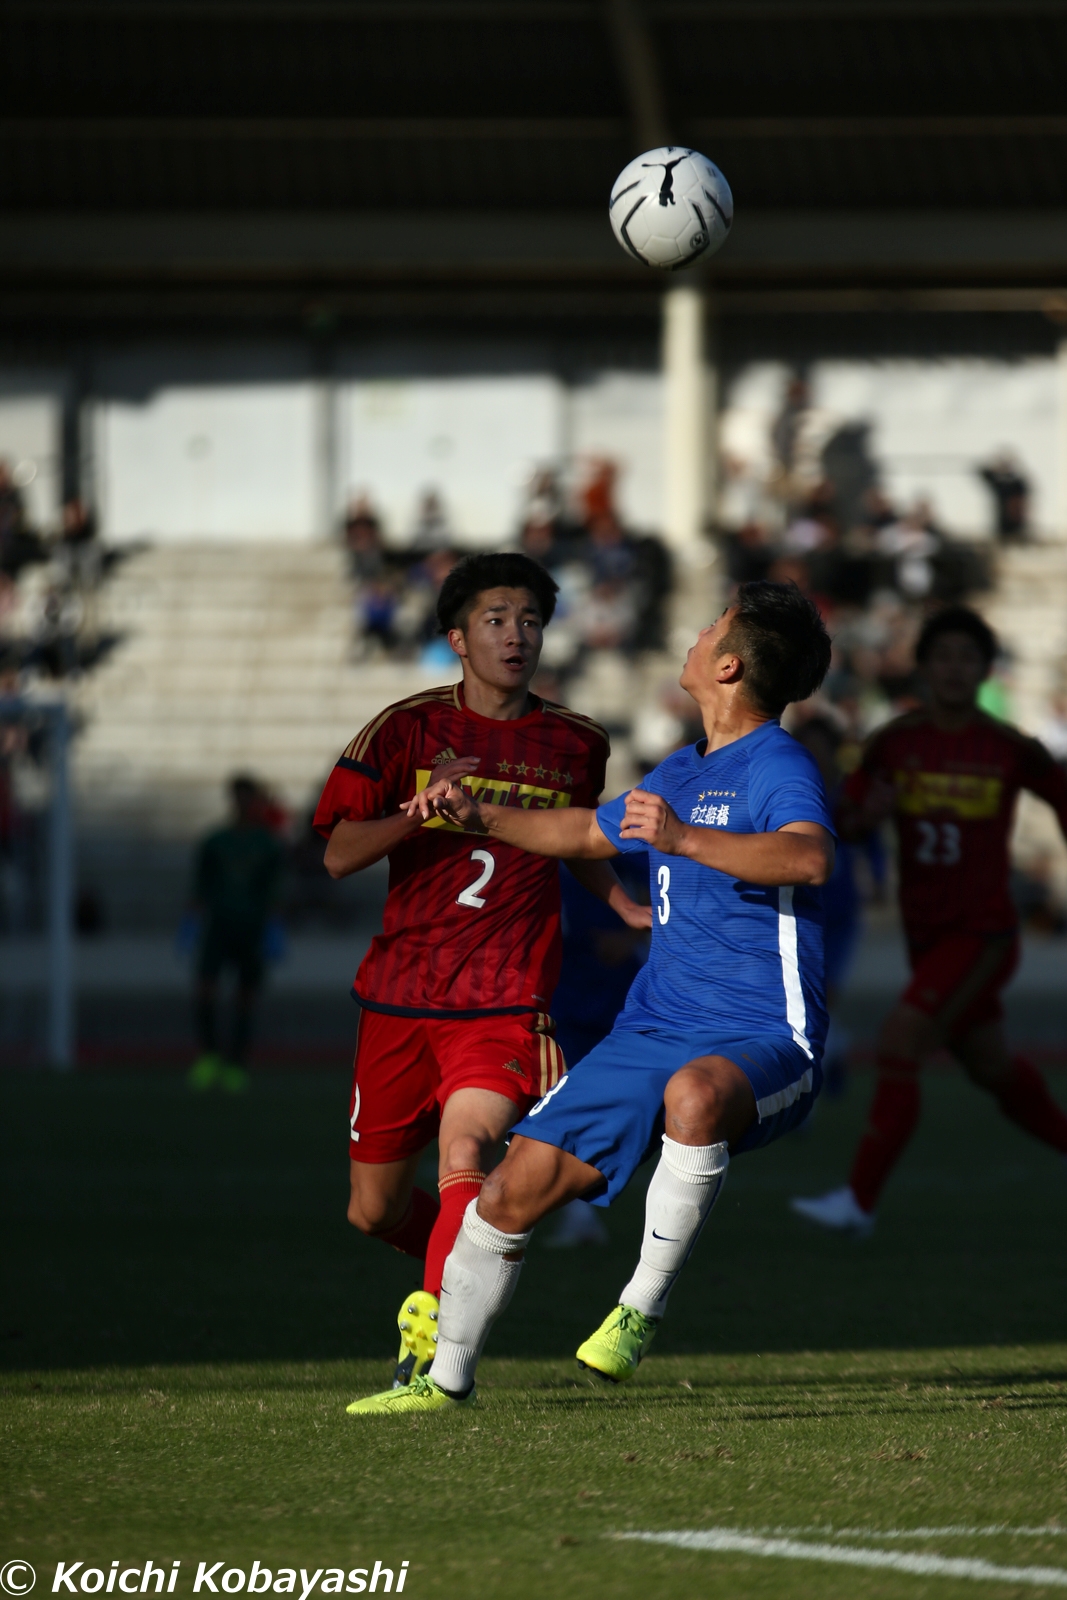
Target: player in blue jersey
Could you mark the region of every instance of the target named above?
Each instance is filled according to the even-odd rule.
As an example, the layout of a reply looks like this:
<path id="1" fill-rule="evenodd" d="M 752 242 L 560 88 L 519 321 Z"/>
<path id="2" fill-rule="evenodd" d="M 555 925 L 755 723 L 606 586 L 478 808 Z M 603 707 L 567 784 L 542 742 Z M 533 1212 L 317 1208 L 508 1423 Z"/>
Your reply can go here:
<path id="1" fill-rule="evenodd" d="M 577 1353 L 582 1364 L 617 1382 L 631 1377 L 652 1341 L 671 1289 L 722 1187 L 730 1157 L 769 1142 L 803 1121 L 819 1088 L 825 1027 L 821 887 L 834 869 L 834 834 L 822 781 L 812 757 L 778 725 L 786 704 L 813 694 L 829 665 L 830 643 L 815 607 L 791 584 L 742 584 L 735 602 L 691 647 L 680 681 L 700 707 L 707 738 L 667 758 L 638 788 L 600 808 L 533 811 L 476 802 L 451 780 L 431 785 L 410 803 L 426 817 L 442 813 L 468 830 L 548 856 L 601 858 L 648 849 L 654 914 L 651 952 L 612 1031 L 515 1126 L 507 1155 L 470 1207 L 445 1268 L 437 1351 L 430 1373 L 406 1388 L 354 1402 L 353 1414 L 442 1410 L 473 1401 L 475 1369 L 489 1329 L 511 1299 L 531 1230 L 543 1216 L 578 1195 L 608 1205 L 659 1143 L 661 1156 L 649 1187 L 640 1260 L 616 1307 Z"/>

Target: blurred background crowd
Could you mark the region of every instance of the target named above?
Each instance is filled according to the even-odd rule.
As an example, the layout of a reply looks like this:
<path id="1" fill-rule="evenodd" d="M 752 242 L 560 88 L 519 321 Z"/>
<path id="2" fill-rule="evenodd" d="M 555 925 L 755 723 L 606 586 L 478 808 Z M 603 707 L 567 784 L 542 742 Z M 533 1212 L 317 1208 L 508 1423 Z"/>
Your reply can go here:
<path id="1" fill-rule="evenodd" d="M 787 715 L 798 734 L 809 720 L 829 780 L 851 769 L 864 739 L 886 719 L 921 702 L 912 649 L 924 616 L 942 603 L 983 596 L 994 584 L 998 548 L 1025 545 L 1032 537 L 1027 476 L 1008 449 L 972 466 L 987 496 L 987 537 L 978 541 L 941 524 L 928 498 L 897 504 L 887 494 L 867 423 L 849 423 L 819 437 L 806 378 L 795 372 L 784 380 L 762 453 L 764 471 L 724 451 L 716 511 L 706 530 L 707 553 L 721 600 L 740 582 L 762 577 L 793 580 L 817 602 L 834 640 L 833 666 L 821 693 Z M 670 621 L 680 584 L 677 564 L 663 538 L 627 522 L 619 490 L 626 462 L 591 456 L 534 469 L 496 547 L 520 549 L 547 565 L 561 589 L 535 686 L 545 697 L 572 702 L 607 722 L 618 752 L 612 775 L 617 789 L 700 732 L 693 705 L 677 685 Z M 109 579 L 138 545 L 104 545 L 91 508 L 76 497 L 63 505 L 60 526 L 49 533 L 31 526 L 16 467 L 0 459 L 0 696 L 31 695 L 92 673 L 122 636 L 108 627 L 99 601 Z M 440 488 L 424 488 L 409 529 L 390 528 L 371 491 L 356 486 L 337 531 L 346 566 L 349 663 L 360 673 L 385 665 L 414 671 L 419 682 L 455 677 L 456 664 L 434 618 L 437 593 L 451 566 L 471 544 Z M 46 782 L 44 735 L 22 716 L 0 720 L 0 928 L 11 934 L 35 925 L 43 871 L 41 793 Z M 280 902 L 291 926 L 331 926 L 346 921 L 346 905 L 321 870 L 321 844 L 309 826 L 318 774 L 309 773 L 303 807 L 254 774 L 260 823 L 282 842 L 287 864 Z M 1064 926 L 1063 896 L 1054 862 L 1035 849 L 1018 871 L 1019 900 L 1034 925 L 1056 932 Z M 982 692 L 982 705 L 994 716 L 1013 719 L 1013 659 L 1006 649 Z M 75 916 L 79 933 L 98 933 L 110 922 L 106 891 L 86 880 L 78 889 Z M 1040 732 L 1058 759 L 1067 761 L 1067 694 L 1055 693 Z M 884 875 L 860 873 L 868 898 L 886 899 Z"/>

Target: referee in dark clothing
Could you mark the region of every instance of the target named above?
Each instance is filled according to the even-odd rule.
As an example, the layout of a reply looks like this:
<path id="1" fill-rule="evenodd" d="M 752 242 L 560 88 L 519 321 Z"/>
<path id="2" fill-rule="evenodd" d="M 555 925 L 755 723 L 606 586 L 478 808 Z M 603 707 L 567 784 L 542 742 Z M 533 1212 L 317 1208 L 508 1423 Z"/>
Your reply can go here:
<path id="1" fill-rule="evenodd" d="M 276 908 L 280 892 L 284 861 L 283 847 L 266 824 L 267 799 L 254 779 L 241 775 L 229 784 L 234 812 L 233 823 L 206 836 L 196 854 L 193 899 L 204 920 L 198 956 L 195 1016 L 200 1052 L 188 1076 L 189 1087 L 200 1090 L 218 1085 L 235 1093 L 247 1087 L 246 1059 L 250 1042 L 253 1004 L 263 979 L 265 939 L 268 921 Z M 224 968 L 235 969 L 237 988 L 228 1048 L 220 1053 L 218 1029 L 218 982 Z"/>

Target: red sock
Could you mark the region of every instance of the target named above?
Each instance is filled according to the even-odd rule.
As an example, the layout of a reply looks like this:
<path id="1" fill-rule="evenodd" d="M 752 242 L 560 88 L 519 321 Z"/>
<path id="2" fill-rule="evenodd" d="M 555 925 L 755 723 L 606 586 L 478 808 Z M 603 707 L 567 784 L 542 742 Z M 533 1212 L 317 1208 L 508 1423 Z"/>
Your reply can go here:
<path id="1" fill-rule="evenodd" d="M 381 1233 L 377 1237 L 398 1251 L 421 1260 L 425 1260 L 430 1239 L 440 1211 L 438 1204 L 428 1192 L 415 1187 L 412 1194 L 411 1202 L 403 1220 L 390 1231 Z"/>
<path id="2" fill-rule="evenodd" d="M 1013 1056 L 1012 1061 L 1012 1074 L 1005 1086 L 995 1091 L 1002 1111 L 1011 1120 L 1038 1139 L 1067 1155 L 1067 1116 L 1053 1099 L 1041 1074 L 1028 1059 L 1022 1056 Z"/>
<path id="3" fill-rule="evenodd" d="M 440 1211 L 432 1232 L 427 1250 L 423 1289 L 439 1298 L 445 1262 L 457 1238 L 468 1203 L 477 1197 L 485 1180 L 485 1174 L 475 1169 L 461 1169 L 446 1174 L 439 1182 L 440 1200 Z"/>
<path id="4" fill-rule="evenodd" d="M 858 1147 L 850 1179 L 851 1187 L 861 1208 L 867 1212 L 873 1211 L 885 1182 L 911 1137 L 919 1119 L 921 1097 L 917 1079 L 918 1063 L 906 1058 L 878 1056 L 879 1075 L 869 1115 L 869 1125 Z"/>

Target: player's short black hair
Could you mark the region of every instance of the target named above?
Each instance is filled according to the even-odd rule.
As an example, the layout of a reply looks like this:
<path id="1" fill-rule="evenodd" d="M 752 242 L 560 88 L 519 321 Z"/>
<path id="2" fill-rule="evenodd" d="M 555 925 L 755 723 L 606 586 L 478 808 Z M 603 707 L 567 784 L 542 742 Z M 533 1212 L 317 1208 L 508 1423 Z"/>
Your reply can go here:
<path id="1" fill-rule="evenodd" d="M 745 693 L 755 707 L 769 716 L 779 716 L 789 703 L 807 699 L 820 687 L 831 662 L 831 642 L 817 608 L 794 583 L 759 580 L 740 584 L 733 605 L 735 614 L 721 649 L 735 651 L 743 660 Z"/>
<path id="2" fill-rule="evenodd" d="M 547 625 L 554 613 L 558 585 L 542 565 L 525 554 L 504 552 L 466 555 L 455 565 L 444 580 L 437 602 L 436 613 L 441 632 L 446 634 L 451 628 L 464 628 L 476 597 L 487 590 L 500 587 L 525 588 L 534 595 L 543 624 Z"/>
<path id="3" fill-rule="evenodd" d="M 998 652 L 998 643 L 995 635 L 984 619 L 968 607 L 960 605 L 944 607 L 929 617 L 922 628 L 916 648 L 916 659 L 920 664 L 927 658 L 935 641 L 946 634 L 963 634 L 972 640 L 979 650 L 987 668 L 993 664 Z"/>

